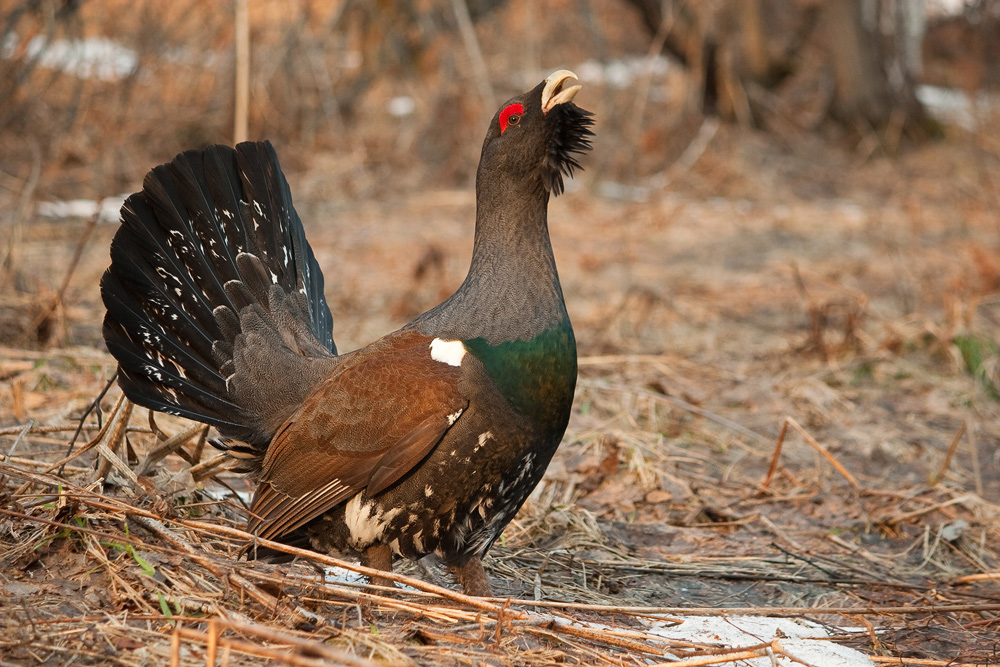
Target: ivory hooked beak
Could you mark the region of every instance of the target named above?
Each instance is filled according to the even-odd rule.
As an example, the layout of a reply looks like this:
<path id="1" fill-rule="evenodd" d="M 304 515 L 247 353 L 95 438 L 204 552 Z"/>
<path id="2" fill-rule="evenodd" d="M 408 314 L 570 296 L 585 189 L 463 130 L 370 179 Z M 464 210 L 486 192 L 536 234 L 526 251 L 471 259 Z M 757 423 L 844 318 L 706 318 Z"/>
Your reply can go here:
<path id="1" fill-rule="evenodd" d="M 566 88 L 562 85 L 569 79 L 579 80 L 576 74 L 568 70 L 559 70 L 550 75 L 545 82 L 545 86 L 542 92 L 541 99 L 543 113 L 547 113 L 553 108 L 558 105 L 570 102 L 581 89 L 582 85 L 576 85 Z"/>

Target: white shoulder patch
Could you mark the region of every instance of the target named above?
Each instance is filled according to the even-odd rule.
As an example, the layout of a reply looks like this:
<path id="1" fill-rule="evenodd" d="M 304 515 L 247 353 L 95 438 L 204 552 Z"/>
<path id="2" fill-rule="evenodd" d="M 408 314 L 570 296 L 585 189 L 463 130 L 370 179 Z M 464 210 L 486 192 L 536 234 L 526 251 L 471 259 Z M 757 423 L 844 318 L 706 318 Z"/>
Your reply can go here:
<path id="1" fill-rule="evenodd" d="M 460 366 L 467 351 L 461 341 L 448 341 L 438 338 L 434 338 L 430 344 L 430 350 L 432 359 L 453 366 Z"/>

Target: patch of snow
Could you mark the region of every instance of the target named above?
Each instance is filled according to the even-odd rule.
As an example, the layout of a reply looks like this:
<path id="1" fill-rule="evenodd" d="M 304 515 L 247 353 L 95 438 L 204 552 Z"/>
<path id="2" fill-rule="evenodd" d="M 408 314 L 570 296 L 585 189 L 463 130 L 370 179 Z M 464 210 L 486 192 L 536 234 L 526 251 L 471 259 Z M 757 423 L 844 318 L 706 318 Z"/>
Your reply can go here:
<path id="1" fill-rule="evenodd" d="M 967 130 L 973 129 L 975 121 L 972 106 L 966 94 L 960 90 L 936 86 L 921 85 L 916 88 L 916 95 L 918 99 L 927 109 L 930 114 L 942 121 L 953 123 Z"/>
<path id="2" fill-rule="evenodd" d="M 327 566 L 323 568 L 324 578 L 324 583 L 336 585 L 368 585 L 367 577 L 356 572 L 339 566 Z M 418 590 L 405 584 L 396 583 L 396 587 L 403 590 L 416 592 Z"/>
<path id="3" fill-rule="evenodd" d="M 637 56 L 613 59 L 606 61 L 588 60 L 578 64 L 569 66 L 570 70 L 576 73 L 581 84 L 606 85 L 618 89 L 625 89 L 648 76 L 654 79 L 664 77 L 674 65 L 674 61 L 664 55 L 657 55 L 651 58 Z M 532 86 L 550 74 L 555 66 L 542 70 L 523 70 L 518 73 L 519 85 Z M 649 94 L 656 96 L 655 87 Z"/>
<path id="4" fill-rule="evenodd" d="M 986 91 L 981 91 L 971 97 L 961 90 L 943 87 L 927 85 L 919 85 L 916 90 L 916 96 L 932 116 L 945 123 L 950 123 L 971 131 L 976 128 L 977 115 L 986 110 L 995 110 L 1000 108 L 1000 96 Z"/>
<path id="5" fill-rule="evenodd" d="M 233 496 L 234 492 L 227 488 L 212 486 L 208 486 L 203 489 L 204 494 L 214 500 L 224 500 Z M 238 491 L 234 493 L 248 506 L 252 503 L 252 492 L 248 491 Z"/>
<path id="6" fill-rule="evenodd" d="M 98 213 L 98 222 L 109 223 L 117 223 L 119 219 L 119 212 L 126 199 L 127 195 L 117 195 L 99 200 L 80 199 L 61 201 L 45 201 L 37 203 L 37 213 L 44 217 L 63 219 L 68 218 L 83 218 L 88 219 Z"/>
<path id="7" fill-rule="evenodd" d="M 410 96 L 398 96 L 392 98 L 387 105 L 387 110 L 392 116 L 399 117 L 405 117 L 413 114 L 416 107 L 415 101 Z"/>
<path id="8" fill-rule="evenodd" d="M 59 39 L 50 41 L 42 36 L 35 36 L 28 41 L 24 50 L 24 57 L 29 60 L 38 59 L 38 63 L 41 67 L 58 70 L 82 78 L 94 78 L 105 81 L 116 81 L 133 73 L 138 66 L 138 54 L 116 41 L 102 37 L 93 37 L 80 40 L 71 40 Z M 0 57 L 7 59 L 13 58 L 17 51 L 19 40 L 16 35 L 9 35 L 0 46 Z"/>
<path id="9" fill-rule="evenodd" d="M 782 649 L 802 663 L 827 667 L 872 667 L 873 663 L 861 652 L 829 641 L 829 634 L 824 626 L 800 619 L 778 618 L 739 615 L 726 617 L 706 616 L 685 616 L 680 624 L 669 622 L 654 622 L 646 629 L 647 633 L 670 639 L 701 643 L 726 648 L 742 648 L 778 640 Z M 753 667 L 772 667 L 771 657 L 764 657 L 746 660 L 741 663 Z M 782 656 L 776 656 L 777 665 L 793 665 L 792 661 Z"/>
<path id="10" fill-rule="evenodd" d="M 578 74 L 581 83 L 606 84 L 614 88 L 621 89 L 627 88 L 637 79 L 647 76 L 664 76 L 671 67 L 671 62 L 666 56 L 658 55 L 652 58 L 640 57 L 635 57 L 616 59 L 606 62 L 600 62 L 593 60 L 589 60 L 582 63 L 573 70 Z"/>
<path id="11" fill-rule="evenodd" d="M 608 180 L 604 180 L 597 183 L 596 190 L 600 196 L 608 198 L 640 203 L 648 201 L 651 194 L 651 189 L 647 187 L 626 184 Z"/>
<path id="12" fill-rule="evenodd" d="M 647 621 L 643 634 L 668 640 L 681 641 L 722 649 L 741 649 L 777 641 L 780 648 L 787 656 L 776 653 L 773 659 L 769 656 L 741 660 L 738 664 L 747 667 L 795 667 L 802 664 L 825 667 L 875 667 L 867 655 L 829 640 L 830 634 L 824 626 L 804 620 L 743 615 L 723 616 L 697 616 L 681 617 L 681 622 L 669 621 Z M 614 630 L 614 626 L 576 621 L 570 623 L 598 630 Z M 565 619 L 555 617 L 555 623 L 569 623 Z"/>
<path id="13" fill-rule="evenodd" d="M 366 577 L 358 573 L 338 566 L 332 567 L 324 567 L 323 570 L 325 582 L 339 584 L 362 585 L 367 583 Z"/>

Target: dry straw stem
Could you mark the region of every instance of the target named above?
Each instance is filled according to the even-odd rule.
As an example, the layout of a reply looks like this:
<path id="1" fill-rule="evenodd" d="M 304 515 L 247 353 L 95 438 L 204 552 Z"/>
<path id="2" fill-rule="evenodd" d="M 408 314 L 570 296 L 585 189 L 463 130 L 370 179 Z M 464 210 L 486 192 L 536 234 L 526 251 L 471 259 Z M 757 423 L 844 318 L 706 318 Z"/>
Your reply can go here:
<path id="1" fill-rule="evenodd" d="M 236 69 L 234 99 L 234 125 L 233 140 L 234 144 L 246 141 L 248 137 L 249 98 L 250 78 L 250 34 L 248 4 L 248 0 L 237 0 L 235 4 L 234 30 L 235 36 L 235 51 Z"/>
<path id="2" fill-rule="evenodd" d="M 959 584 L 966 584 L 978 581 L 996 580 L 1000 580 L 1000 572 L 990 572 L 988 573 L 982 573 L 964 576 L 956 578 L 952 583 Z"/>
<path id="3" fill-rule="evenodd" d="M 127 426 L 131 416 L 134 404 L 125 398 L 123 394 L 119 399 L 108 420 L 110 428 L 104 432 L 106 437 L 100 437 L 96 439 L 96 446 L 102 458 L 94 478 L 96 480 L 106 478 L 113 467 L 135 487 L 137 482 L 135 473 L 123 462 L 115 454 L 124 441 Z"/>
<path id="4" fill-rule="evenodd" d="M 683 659 L 663 665 L 721 665 L 755 657 L 784 655 L 780 642 L 730 650 L 697 646 L 642 632 L 641 628 L 608 628 L 577 621 L 583 616 L 655 618 L 663 623 L 665 615 L 723 615 L 822 616 L 909 615 L 1000 611 L 1000 604 L 879 607 L 747 607 L 726 609 L 604 605 L 472 598 L 404 575 L 380 572 L 335 558 L 260 539 L 258 544 L 325 565 L 338 566 L 368 575 L 375 574 L 418 589 L 418 593 L 396 589 L 387 597 L 372 587 L 361 590 L 318 583 L 298 570 L 278 575 L 256 565 L 213 556 L 210 545 L 218 536 L 245 541 L 254 539 L 249 533 L 206 522 L 166 518 L 134 505 L 132 501 L 107 496 L 78 487 L 59 476 L 28 472 L 3 464 L 0 471 L 41 485 L 60 485 L 77 499 L 80 508 L 126 516 L 151 532 L 161 543 L 138 540 L 136 535 L 113 535 L 68 523 L 1 509 L 2 514 L 91 535 L 88 552 L 100 549 L 98 540 L 108 539 L 144 550 L 180 554 L 213 575 L 215 580 L 262 605 L 274 622 L 319 627 L 336 623 L 328 613 L 315 614 L 298 605 L 311 603 L 348 607 L 359 604 L 383 613 L 405 614 L 428 639 L 446 643 L 436 650 L 466 656 L 473 662 L 483 657 L 484 632 L 503 639 L 518 633 L 543 638 L 591 662 L 621 664 L 621 652 L 665 658 L 672 652 Z M 219 586 L 202 576 L 198 567 L 186 567 L 182 572 L 170 573 L 170 603 L 176 606 L 186 594 L 184 608 L 211 615 L 209 619 L 162 617 L 180 623 L 170 637 L 170 647 L 162 647 L 174 665 L 192 664 L 180 650 L 184 642 L 203 644 L 218 661 L 231 653 L 303 667 L 326 664 L 370 664 L 358 657 L 351 663 L 332 656 L 331 647 L 314 645 L 307 634 L 302 638 L 240 618 L 247 605 L 224 609 Z M 134 580 L 128 581 L 106 559 L 93 554 L 109 573 L 116 588 L 135 603 L 145 617 L 155 618 L 158 591 L 141 590 Z M 449 633 L 426 629 L 421 621 L 454 626 Z M 198 588 L 184 594 L 178 576 Z M 217 626 L 194 628 L 188 624 L 212 622 Z M 265 591 L 286 590 L 282 600 Z M 236 633 L 239 637 L 221 636 L 221 632 Z"/>
<path id="5" fill-rule="evenodd" d="M 8 360 L 21 359 L 39 361 L 46 361 L 51 360 L 55 357 L 69 358 L 78 365 L 94 364 L 103 366 L 109 364 L 109 356 L 91 347 L 67 347 L 46 351 L 25 349 L 0 345 L 0 359 Z"/>
<path id="6" fill-rule="evenodd" d="M 664 5 L 664 9 L 662 19 L 654 38 L 650 44 L 645 59 L 646 74 L 641 78 L 639 88 L 634 98 L 629 121 L 626 126 L 625 136 L 629 138 L 630 145 L 638 145 L 643 127 L 643 119 L 647 102 L 649 97 L 649 90 L 652 83 L 654 69 L 653 65 L 655 58 L 661 54 L 674 22 L 674 12 L 665 10 L 670 5 Z"/>
<path id="7" fill-rule="evenodd" d="M 469 60 L 473 68 L 475 78 L 482 102 L 485 108 L 493 108 L 495 95 L 477 35 L 465 0 L 452 0 L 451 5 Z"/>
<path id="8" fill-rule="evenodd" d="M 581 379 L 577 381 L 579 387 L 608 391 L 630 393 L 646 397 L 656 401 L 671 405 L 705 418 L 757 441 L 764 442 L 768 441 L 765 437 L 729 419 L 705 409 L 701 408 L 681 399 L 646 389 L 620 383 Z"/>
<path id="9" fill-rule="evenodd" d="M 79 449 L 54 463 L 47 466 L 43 473 L 50 473 L 64 466 L 105 441 L 106 436 L 113 427 L 117 428 L 121 423 L 124 430 L 119 434 L 122 438 L 129 428 L 126 423 L 116 419 L 120 414 L 127 400 L 122 394 L 112 409 L 110 417 L 104 424 L 95 437 L 89 442 Z M 18 490 L 17 494 L 24 493 L 24 488 Z"/>
<path id="10" fill-rule="evenodd" d="M 161 522 L 147 513 L 130 517 L 141 525 L 159 536 L 178 550 L 213 574 L 219 581 L 228 582 L 244 592 L 266 608 L 277 611 L 280 607 L 279 600 L 261 589 L 234 570 L 228 573 L 210 558 L 197 550 L 183 538 L 167 530 Z M 291 620 L 296 624 L 320 624 L 322 619 L 298 605 L 291 605 Z"/>
<path id="11" fill-rule="evenodd" d="M 64 466 L 92 448 L 100 448 L 103 444 L 106 450 L 109 442 L 115 449 L 125 436 L 128 423 L 128 417 L 131 413 L 132 405 L 122 394 L 115 405 L 110 417 L 92 441 L 88 443 L 72 454 L 48 466 L 43 472 L 49 473 Z M 99 467 L 97 478 L 101 479 L 107 475 L 111 465 L 106 458 L 102 458 L 101 467 L 107 466 L 102 474 Z M 29 483 L 26 483 L 15 491 L 15 495 L 21 495 L 25 493 Z M 128 413 L 123 420 L 123 410 Z"/>
<path id="12" fill-rule="evenodd" d="M 716 665 L 732 663 L 737 661 L 763 657 L 770 657 L 773 665 L 775 656 L 779 655 L 790 659 L 796 662 L 800 662 L 782 648 L 779 640 L 775 640 L 770 643 L 723 652 L 711 655 L 706 655 L 674 661 L 653 664 L 649 667 L 700 667 L 708 665 Z"/>
<path id="13" fill-rule="evenodd" d="M 315 552 L 263 539 L 241 530 L 199 521 L 176 519 L 165 519 L 171 523 L 197 531 L 202 534 L 226 536 L 333 567 L 341 567 L 370 577 L 375 576 L 401 584 L 493 614 L 501 613 L 502 607 L 485 599 L 469 596 L 397 573 L 384 572 Z M 62 486 L 78 494 L 82 502 L 103 509 L 121 511 L 131 518 L 142 521 L 147 528 L 172 544 L 176 553 L 188 555 L 215 574 L 218 569 L 208 558 L 195 552 L 192 546 L 166 529 L 159 521 L 162 517 L 117 498 L 102 495 L 72 484 L 61 478 L 23 471 L 3 463 L 0 470 L 8 471 L 11 476 L 27 477 L 31 482 L 42 483 L 52 486 Z M 269 607 L 275 607 L 274 598 L 260 591 L 240 577 L 230 574 L 237 577 L 237 584 L 248 583 L 248 590 L 255 599 Z M 30 516 L 0 508 L 0 513 L 24 519 L 73 529 L 78 527 Z M 220 572 L 218 576 L 223 580 L 227 578 Z M 155 548 L 150 545 L 142 545 L 147 548 Z M 519 613 L 517 617 L 525 617 Z"/>
<path id="14" fill-rule="evenodd" d="M 958 445 L 967 428 L 967 421 L 964 419 L 961 425 L 952 440 L 945 457 L 938 471 L 930 478 L 929 483 L 933 485 L 937 484 L 943 477 L 949 467 Z"/>
<path id="15" fill-rule="evenodd" d="M 945 660 L 914 658 L 904 658 L 888 656 L 869 656 L 870 660 L 875 663 L 885 665 L 898 665 L 901 667 L 909 667 L 915 665 L 934 667 L 997 667 L 998 663 L 964 663 L 951 660 Z"/>
<path id="16" fill-rule="evenodd" d="M 823 446 L 817 441 L 792 417 L 786 416 L 781 428 L 767 474 L 760 487 L 761 492 L 767 488 L 776 472 L 784 440 L 789 426 L 798 431 L 810 445 L 828 461 L 834 469 L 848 481 L 855 490 L 861 491 L 862 487 L 851 473 Z"/>
<path id="17" fill-rule="evenodd" d="M 991 612 L 1000 611 L 1000 603 L 964 605 L 865 606 L 861 607 L 775 607 L 763 606 L 741 607 L 653 607 L 600 605 L 528 600 L 518 599 L 510 602 L 520 606 L 547 607 L 630 615 L 640 614 L 647 615 L 666 615 L 729 616 L 752 615 L 775 617 L 792 617 L 813 614 L 825 614 L 849 617 L 853 615 L 866 616 L 918 615 L 965 612 Z"/>
<path id="18" fill-rule="evenodd" d="M 289 634 L 258 624 L 219 619 L 212 619 L 208 624 L 208 631 L 202 632 L 185 627 L 179 622 L 173 634 L 182 638 L 206 644 L 209 649 L 207 664 L 215 665 L 212 647 L 229 648 L 237 652 L 260 657 L 279 659 L 287 664 L 305 667 L 330 667 L 330 660 L 345 667 L 374 667 L 378 664 L 319 642 L 301 639 Z M 266 648 L 256 644 L 234 640 L 220 636 L 221 631 L 225 629 L 264 640 L 272 644 L 278 644 L 289 647 L 284 649 Z M 177 649 L 172 651 L 172 664 L 180 665 L 179 654 L 180 642 L 171 642 Z M 288 648 L 293 649 L 302 655 L 289 654 Z"/>
<path id="19" fill-rule="evenodd" d="M 892 516 L 890 520 L 894 523 L 902 523 L 951 506 L 971 502 L 981 502 L 981 498 L 975 494 L 967 493 L 946 501 L 908 512 Z"/>
<path id="20" fill-rule="evenodd" d="M 255 542 L 260 546 L 303 558 L 325 565 L 347 569 L 368 576 L 376 576 L 409 586 L 422 592 L 499 616 L 521 620 L 533 620 L 528 612 L 509 609 L 511 605 L 529 607 L 601 612 L 608 615 L 696 615 L 735 616 L 748 614 L 779 617 L 815 614 L 846 616 L 917 615 L 965 612 L 1000 612 L 1000 603 L 983 604 L 831 607 L 775 607 L 761 606 L 720 608 L 710 607 L 623 606 L 520 599 L 472 597 L 401 574 L 385 572 L 323 554 L 257 538 L 251 534 L 231 527 L 184 519 L 164 519 L 164 521 L 207 535 L 220 535 Z M 119 499 L 88 491 L 56 478 L 46 481 L 38 473 L 28 473 L 0 463 L 0 469 L 12 476 L 28 476 L 37 482 L 63 485 L 75 492 L 83 503 L 100 509 L 126 512 L 130 518 L 151 520 L 145 526 L 171 543 L 172 549 L 138 541 L 132 536 L 125 541 L 147 549 L 190 555 L 194 547 L 158 523 L 161 517 Z M 0 514 L 92 534 L 102 538 L 119 537 L 73 525 L 0 508 Z M 217 567 L 208 556 L 197 555 L 197 562 Z M 457 610 L 439 607 L 438 611 L 453 613 Z M 390 598 L 380 598 L 389 603 L 399 602 Z M 351 595 L 366 595 L 352 590 Z M 381 596 L 366 594 L 373 599 Z M 575 628 L 571 633 L 580 635 Z"/>
<path id="21" fill-rule="evenodd" d="M 35 434 L 56 433 L 70 431 L 74 431 L 78 428 L 77 424 L 57 426 L 41 426 L 30 422 L 29 424 L 0 428 L 0 436 L 19 434 L 23 430 L 27 427 L 28 433 Z M 138 430 L 148 433 L 148 429 L 139 429 L 129 428 L 130 432 Z"/>
<path id="22" fill-rule="evenodd" d="M 210 459 L 200 463 L 191 467 L 189 471 L 194 481 L 199 482 L 208 477 L 210 477 L 216 473 L 217 469 L 224 467 L 227 463 L 231 461 L 230 457 L 224 454 L 220 454 Z"/>
<path id="23" fill-rule="evenodd" d="M 156 464 L 185 445 L 190 439 L 199 434 L 207 433 L 207 427 L 200 424 L 196 424 L 162 441 L 148 453 L 135 470 L 137 476 L 147 476 Z"/>

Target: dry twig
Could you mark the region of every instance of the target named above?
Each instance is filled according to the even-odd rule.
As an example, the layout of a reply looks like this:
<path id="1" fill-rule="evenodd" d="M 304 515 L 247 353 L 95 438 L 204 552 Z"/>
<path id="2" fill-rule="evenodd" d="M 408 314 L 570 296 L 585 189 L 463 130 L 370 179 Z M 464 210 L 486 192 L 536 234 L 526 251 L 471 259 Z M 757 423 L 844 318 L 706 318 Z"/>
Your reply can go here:
<path id="1" fill-rule="evenodd" d="M 836 471 L 842 475 L 856 490 L 862 490 L 861 486 L 850 472 L 824 447 L 818 442 L 802 427 L 792 418 L 792 417 L 787 416 L 784 421 L 778 437 L 767 474 L 759 489 L 763 492 L 770 483 L 776 471 L 783 443 L 789 426 L 798 431 L 812 447 L 826 459 Z"/>

